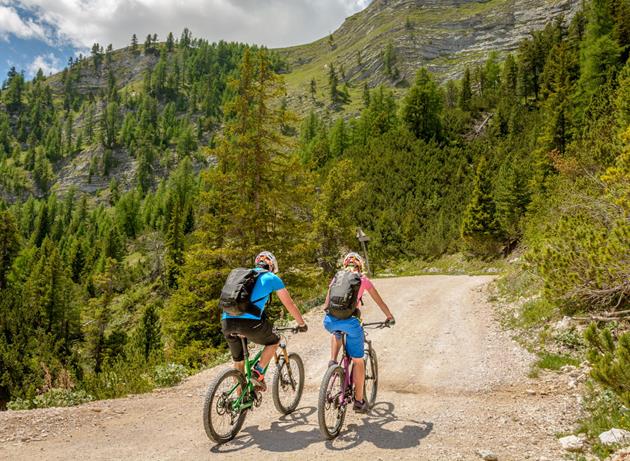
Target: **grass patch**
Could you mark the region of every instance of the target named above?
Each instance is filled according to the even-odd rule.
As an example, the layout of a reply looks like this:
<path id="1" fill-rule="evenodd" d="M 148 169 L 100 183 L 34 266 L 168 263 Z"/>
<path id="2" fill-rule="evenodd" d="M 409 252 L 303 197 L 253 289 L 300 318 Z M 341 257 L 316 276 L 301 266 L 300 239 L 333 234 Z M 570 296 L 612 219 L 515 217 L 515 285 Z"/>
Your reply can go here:
<path id="1" fill-rule="evenodd" d="M 530 328 L 542 325 L 554 316 L 556 310 L 554 305 L 542 298 L 538 298 L 529 301 L 524 304 L 517 320 L 517 325 L 523 328 Z"/>
<path id="2" fill-rule="evenodd" d="M 579 360 L 570 356 L 545 352 L 541 352 L 543 353 L 539 353 L 539 359 L 535 362 L 535 366 L 540 369 L 559 370 L 566 365 L 579 366 Z"/>

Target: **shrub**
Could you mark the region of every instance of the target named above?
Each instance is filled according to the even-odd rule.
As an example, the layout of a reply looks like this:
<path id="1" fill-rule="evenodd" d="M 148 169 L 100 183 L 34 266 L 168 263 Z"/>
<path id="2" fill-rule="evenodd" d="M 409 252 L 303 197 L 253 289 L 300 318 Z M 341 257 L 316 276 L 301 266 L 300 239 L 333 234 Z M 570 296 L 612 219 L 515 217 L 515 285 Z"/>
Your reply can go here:
<path id="1" fill-rule="evenodd" d="M 73 406 L 92 401 L 94 397 L 83 390 L 76 390 L 53 388 L 43 394 L 39 395 L 32 399 L 17 399 L 8 403 L 7 408 L 10 410 L 24 410 L 36 408 L 63 407 Z"/>
<path id="2" fill-rule="evenodd" d="M 630 407 L 630 332 L 622 333 L 616 341 L 610 329 L 599 329 L 593 322 L 585 332 L 585 338 L 589 346 L 588 359 L 592 366 L 591 376 L 598 382 L 615 393 L 626 407 Z"/>
<path id="3" fill-rule="evenodd" d="M 170 387 L 179 384 L 184 378 L 188 376 L 188 370 L 181 364 L 169 363 L 165 365 L 159 365 L 154 368 L 153 377 L 155 384 L 159 387 Z"/>

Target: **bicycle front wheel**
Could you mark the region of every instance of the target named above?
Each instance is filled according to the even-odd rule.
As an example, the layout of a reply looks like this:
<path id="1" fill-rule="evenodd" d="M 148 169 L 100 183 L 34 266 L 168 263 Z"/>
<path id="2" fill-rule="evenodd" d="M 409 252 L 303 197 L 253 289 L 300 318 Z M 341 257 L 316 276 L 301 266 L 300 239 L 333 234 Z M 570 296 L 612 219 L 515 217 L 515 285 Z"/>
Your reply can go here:
<path id="1" fill-rule="evenodd" d="M 208 388 L 204 401 L 203 410 L 203 419 L 205 431 L 209 438 L 217 443 L 224 443 L 233 439 L 240 430 L 244 422 L 247 410 L 241 408 L 240 396 L 247 392 L 246 380 L 244 375 L 236 369 L 229 369 L 215 378 Z"/>
<path id="2" fill-rule="evenodd" d="M 364 397 L 370 409 L 376 404 L 376 399 L 378 387 L 378 364 L 375 350 L 371 346 L 367 348 L 365 359 L 365 372 L 364 393 Z"/>
<path id="3" fill-rule="evenodd" d="M 288 356 L 288 362 L 283 359 L 280 360 L 275 373 L 272 384 L 272 392 L 274 404 L 277 410 L 281 413 L 286 415 L 294 411 L 297 407 L 300 401 L 302 395 L 304 384 L 304 366 L 302 360 L 298 354 L 291 352 Z"/>
<path id="4" fill-rule="evenodd" d="M 344 386 L 345 372 L 340 366 L 330 366 L 326 372 L 322 381 L 318 401 L 318 419 L 320 431 L 326 439 L 332 439 L 338 436 L 342 428 L 345 417 L 347 407 L 345 403 Z"/>

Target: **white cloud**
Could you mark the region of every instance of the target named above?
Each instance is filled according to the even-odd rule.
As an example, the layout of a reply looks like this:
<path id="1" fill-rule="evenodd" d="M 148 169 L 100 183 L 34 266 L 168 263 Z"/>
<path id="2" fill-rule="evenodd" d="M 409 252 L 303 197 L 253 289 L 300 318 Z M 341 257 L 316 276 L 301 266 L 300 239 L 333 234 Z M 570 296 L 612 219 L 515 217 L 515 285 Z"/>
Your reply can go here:
<path id="1" fill-rule="evenodd" d="M 285 46 L 312 41 L 336 29 L 346 17 L 365 7 L 372 0 L 12 0 L 37 17 L 38 22 L 52 26 L 56 31 L 58 40 L 69 42 L 78 47 L 90 47 L 95 41 L 105 45 L 111 43 L 117 48 L 127 45 L 132 34 L 136 33 L 141 42 L 147 34 L 157 33 L 162 40 L 171 30 L 177 37 L 185 27 L 190 28 L 194 36 L 205 38 L 211 41 L 222 40 L 256 43 L 274 47 Z"/>
<path id="2" fill-rule="evenodd" d="M 23 20 L 15 9 L 10 6 L 4 6 L 4 1 L 0 5 L 0 39 L 7 40 L 11 34 L 21 38 L 36 38 L 41 40 L 48 41 L 46 36 L 45 29 L 39 24 L 30 19 Z"/>
<path id="3" fill-rule="evenodd" d="M 28 67 L 28 75 L 31 77 L 35 75 L 40 68 L 43 71 L 44 75 L 54 74 L 60 71 L 62 67 L 59 59 L 52 53 L 45 55 L 40 55 L 36 57 L 33 61 Z"/>

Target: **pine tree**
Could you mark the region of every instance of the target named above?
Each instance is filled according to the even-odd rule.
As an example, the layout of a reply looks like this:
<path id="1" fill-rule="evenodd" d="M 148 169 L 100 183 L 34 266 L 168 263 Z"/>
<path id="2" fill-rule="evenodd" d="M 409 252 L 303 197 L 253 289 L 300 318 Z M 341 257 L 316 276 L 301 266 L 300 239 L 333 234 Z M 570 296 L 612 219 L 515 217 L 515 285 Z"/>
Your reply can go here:
<path id="1" fill-rule="evenodd" d="M 470 69 L 467 67 L 465 70 L 463 78 L 461 82 L 461 87 L 459 101 L 459 108 L 463 110 L 467 111 L 471 110 L 472 90 L 471 85 L 471 78 Z"/>
<path id="2" fill-rule="evenodd" d="M 606 0 L 593 0 L 589 5 L 587 16 L 588 20 L 581 52 L 580 78 L 578 83 L 580 104 L 580 114 L 590 104 L 592 99 L 597 97 L 601 86 L 611 79 L 614 75 L 622 54 L 622 49 L 612 36 L 613 28 L 613 20 L 610 9 L 610 2 Z"/>
<path id="3" fill-rule="evenodd" d="M 116 138 L 120 121 L 119 120 L 119 107 L 116 101 L 111 101 L 107 103 L 101 122 L 101 133 L 100 131 L 102 145 L 107 149 L 113 149 L 116 145 Z"/>
<path id="4" fill-rule="evenodd" d="M 94 284 L 97 290 L 98 297 L 92 298 L 90 302 L 89 310 L 92 314 L 92 319 L 88 325 L 86 333 L 86 345 L 90 356 L 93 362 L 93 368 L 96 374 L 101 372 L 103 368 L 106 355 L 106 348 L 107 330 L 111 321 L 112 313 L 111 303 L 117 288 L 119 274 L 117 262 L 110 258 L 106 258 L 103 271 L 94 277 Z"/>
<path id="5" fill-rule="evenodd" d="M 338 83 L 339 83 L 338 79 L 333 63 L 330 63 L 329 68 L 329 89 L 331 101 L 333 105 L 337 104 L 340 100 L 340 96 L 338 88 Z"/>
<path id="6" fill-rule="evenodd" d="M 174 48 L 174 37 L 172 33 L 173 32 L 169 32 L 166 42 L 166 49 L 168 52 L 172 52 Z"/>
<path id="7" fill-rule="evenodd" d="M 132 36 L 131 41 L 131 49 L 134 54 L 137 52 L 138 46 L 138 40 L 136 35 L 135 32 Z"/>
<path id="8" fill-rule="evenodd" d="M 8 77 L 4 85 L 2 95 L 8 110 L 14 113 L 19 112 L 23 104 L 22 100 L 25 87 L 25 83 L 23 73 L 18 73 L 14 67 L 11 67 L 8 73 Z"/>
<path id="9" fill-rule="evenodd" d="M 20 248 L 20 237 L 16 222 L 13 214 L 8 211 L 0 211 L 0 290 L 7 288 L 7 276 L 10 270 L 14 260 L 17 255 Z"/>
<path id="10" fill-rule="evenodd" d="M 414 84 L 404 99 L 402 109 L 402 119 L 405 123 L 407 127 L 416 137 L 427 141 L 440 139 L 441 134 L 441 123 L 440 116 L 442 109 L 442 96 L 439 91 L 437 84 L 434 82 L 429 73 L 425 68 L 421 68 L 418 72 Z"/>
<path id="11" fill-rule="evenodd" d="M 396 66 L 397 58 L 396 52 L 391 39 L 387 44 L 385 49 L 383 53 L 383 62 L 386 76 L 393 80 L 399 79 L 399 71 Z"/>
<path id="12" fill-rule="evenodd" d="M 318 263 L 327 274 L 334 273 L 339 256 L 340 249 L 354 244 L 354 235 L 356 224 L 355 211 L 359 202 L 359 198 L 366 187 L 365 183 L 360 180 L 358 173 L 351 161 L 346 159 L 335 164 L 328 174 L 314 210 L 313 222 L 311 238 L 315 240 L 317 244 L 316 255 Z"/>
<path id="13" fill-rule="evenodd" d="M 65 355 L 69 355 L 71 341 L 76 337 L 79 327 L 78 309 L 74 299 L 74 289 L 58 249 L 49 238 L 45 238 L 37 254 L 37 259 L 24 285 L 23 294 L 24 304 L 36 314 L 32 327 L 36 329 L 40 328 L 50 337 L 46 339 L 47 344 L 52 350 L 57 351 Z"/>
<path id="14" fill-rule="evenodd" d="M 311 99 L 314 101 L 316 98 L 317 86 L 315 78 L 312 78 L 310 82 L 310 91 Z"/>
<path id="15" fill-rule="evenodd" d="M 502 232 L 507 240 L 507 249 L 512 248 L 514 243 L 520 239 L 521 235 L 521 219 L 524 215 L 529 201 L 529 192 L 527 187 L 528 177 L 524 168 L 519 164 L 515 158 L 509 157 L 500 167 L 498 174 L 494 192 L 494 201 L 496 205 L 496 214 L 497 220 L 501 227 Z"/>
<path id="16" fill-rule="evenodd" d="M 543 105 L 543 112 L 546 122 L 544 126 L 544 132 L 542 139 L 549 151 L 555 149 L 563 155 L 570 139 L 572 110 L 572 85 L 570 68 L 571 60 L 566 44 L 563 42 L 555 47 L 552 51 L 553 59 L 548 60 L 542 78 L 543 82 L 542 91 L 546 99 Z"/>
<path id="17" fill-rule="evenodd" d="M 166 258 L 165 262 L 166 276 L 166 282 L 169 288 L 176 288 L 178 279 L 181 272 L 181 267 L 184 262 L 184 234 L 183 227 L 184 223 L 183 210 L 180 205 L 179 201 L 174 201 L 169 207 L 171 210 L 168 219 L 167 231 L 165 236 L 166 240 Z"/>
<path id="18" fill-rule="evenodd" d="M 47 203 L 43 203 L 38 213 L 36 221 L 35 228 L 33 235 L 33 242 L 35 246 L 39 247 L 42 243 L 47 235 L 49 234 L 51 225 L 51 221 L 49 217 L 48 207 Z"/>
<path id="19" fill-rule="evenodd" d="M 481 256 L 494 256 L 498 249 L 498 239 L 500 229 L 496 218 L 495 205 L 492 195 L 492 186 L 489 175 L 488 167 L 485 158 L 482 158 L 478 164 L 473 184 L 473 189 L 470 201 L 463 215 L 462 220 L 461 234 L 463 238 L 472 252 Z"/>
<path id="20" fill-rule="evenodd" d="M 333 158 L 337 158 L 341 157 L 344 153 L 349 144 L 349 136 L 346 124 L 343 118 L 338 118 L 335 122 L 330 133 L 330 151 Z"/>
<path id="21" fill-rule="evenodd" d="M 142 354 L 145 361 L 148 362 L 152 357 L 161 352 L 162 346 L 161 324 L 158 310 L 158 306 L 154 303 L 150 303 L 144 308 L 140 322 L 135 334 L 137 344 Z"/>
<path id="22" fill-rule="evenodd" d="M 362 96 L 364 107 L 367 108 L 370 104 L 370 91 L 367 82 L 364 82 L 363 88 L 363 92 Z"/>

